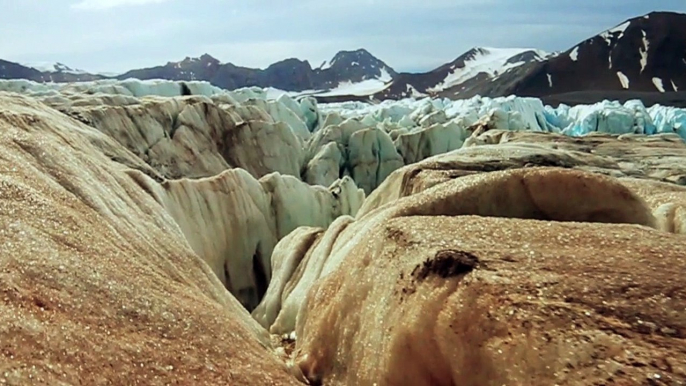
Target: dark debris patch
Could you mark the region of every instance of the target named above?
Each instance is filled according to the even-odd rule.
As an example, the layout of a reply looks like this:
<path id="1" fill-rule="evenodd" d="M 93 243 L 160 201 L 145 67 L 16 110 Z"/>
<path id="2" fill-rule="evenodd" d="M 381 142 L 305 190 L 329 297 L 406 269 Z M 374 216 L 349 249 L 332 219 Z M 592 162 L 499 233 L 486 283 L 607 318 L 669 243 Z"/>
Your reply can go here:
<path id="1" fill-rule="evenodd" d="M 412 277 L 418 281 L 421 281 L 432 275 L 438 276 L 442 278 L 447 278 L 469 273 L 479 266 L 479 260 L 477 256 L 468 252 L 449 249 L 438 251 L 433 258 L 429 258 L 421 264 L 417 265 L 411 273 Z"/>

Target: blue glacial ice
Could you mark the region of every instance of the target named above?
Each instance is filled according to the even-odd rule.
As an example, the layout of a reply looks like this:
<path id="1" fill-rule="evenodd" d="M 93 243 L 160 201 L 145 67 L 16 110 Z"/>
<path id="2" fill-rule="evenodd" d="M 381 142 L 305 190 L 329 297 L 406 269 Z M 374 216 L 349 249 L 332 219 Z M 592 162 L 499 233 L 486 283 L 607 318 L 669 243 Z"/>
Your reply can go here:
<path id="1" fill-rule="evenodd" d="M 579 136 L 594 132 L 617 134 L 637 133 L 646 134 L 675 133 L 686 140 L 686 110 L 658 105 L 646 108 L 640 100 L 631 100 L 624 103 L 608 101 L 587 105 L 550 107 L 544 105 L 540 99 L 514 96 L 493 98 L 476 96 L 470 99 L 458 100 L 424 98 L 420 99 L 409 98 L 397 101 L 386 101 L 376 104 L 350 102 L 319 104 L 311 97 L 298 97 L 279 90 L 253 87 L 229 91 L 218 88 L 206 82 L 193 81 L 184 83 L 193 95 L 201 95 L 232 103 L 243 103 L 250 100 L 275 100 L 279 105 L 278 111 L 291 110 L 302 120 L 309 131 L 313 132 L 324 127 L 331 114 L 336 114 L 338 123 L 350 118 L 358 119 L 367 127 L 377 126 L 388 132 L 403 130 L 411 133 L 437 125 L 466 128 L 478 122 L 487 122 L 490 128 L 517 131 L 525 130 L 560 133 L 572 136 Z M 149 96 L 162 96 L 169 97 L 182 95 L 180 82 L 164 80 L 139 80 L 129 79 L 122 81 L 109 80 L 63 84 L 51 83 L 39 83 L 23 80 L 0 80 L 0 91 L 17 92 L 44 98 L 78 93 L 94 95 L 110 94 L 134 98 Z"/>
<path id="2" fill-rule="evenodd" d="M 448 122 L 458 123 L 467 127 L 485 119 L 496 129 L 518 131 L 525 130 L 560 133 L 571 136 L 579 136 L 595 132 L 613 134 L 646 134 L 675 133 L 686 140 L 686 109 L 655 105 L 647 109 L 640 100 L 630 100 L 622 104 L 616 101 L 605 101 L 589 105 L 579 105 L 571 107 L 563 104 L 557 107 L 544 106 L 540 99 L 514 96 L 494 98 L 476 96 L 469 99 L 452 101 L 447 99 L 406 99 L 398 101 L 385 101 L 375 105 L 359 102 L 348 102 L 320 105 L 320 109 L 326 113 L 334 110 L 344 118 L 370 116 L 379 122 L 394 123 L 401 127 L 410 127 L 418 124 L 418 117 L 436 116 L 438 111 L 444 112 Z"/>

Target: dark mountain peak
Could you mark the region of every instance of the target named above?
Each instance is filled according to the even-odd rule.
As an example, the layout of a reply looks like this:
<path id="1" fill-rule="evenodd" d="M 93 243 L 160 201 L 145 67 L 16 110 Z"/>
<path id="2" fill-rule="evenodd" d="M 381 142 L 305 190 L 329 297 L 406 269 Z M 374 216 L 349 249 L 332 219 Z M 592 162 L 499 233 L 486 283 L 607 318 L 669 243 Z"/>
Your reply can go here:
<path id="1" fill-rule="evenodd" d="M 318 68 L 314 70 L 314 80 L 324 88 L 331 88 L 336 87 L 343 82 L 349 82 L 356 83 L 368 80 L 379 80 L 384 83 L 390 81 L 398 75 L 392 68 L 365 49 L 361 48 L 354 50 L 346 50 L 340 51 L 329 61 L 324 63 Z"/>
<path id="2" fill-rule="evenodd" d="M 344 50 L 337 52 L 332 61 L 342 60 L 367 59 L 377 59 L 370 52 L 363 48 L 361 48 L 354 50 Z"/>
<path id="3" fill-rule="evenodd" d="M 171 66 L 179 68 L 201 67 L 203 66 L 208 67 L 213 66 L 217 66 L 221 64 L 219 60 L 206 53 L 198 57 L 192 57 L 186 56 L 183 60 L 176 62 L 168 62 L 166 66 Z"/>
<path id="4" fill-rule="evenodd" d="M 521 53 L 515 55 L 509 58 L 506 62 L 506 64 L 513 64 L 522 62 L 526 62 L 541 61 L 545 59 L 546 55 L 539 51 L 535 50 L 528 50 Z"/>
<path id="5" fill-rule="evenodd" d="M 323 64 L 320 68 L 322 70 L 330 70 L 337 71 L 348 70 L 352 68 L 357 67 L 367 71 L 373 75 L 380 75 L 379 71 L 384 70 L 393 76 L 396 73 L 388 65 L 373 55 L 365 49 L 361 48 L 350 51 L 346 50 L 340 51 L 327 63 Z"/>
<path id="6" fill-rule="evenodd" d="M 526 96 L 544 96 L 580 92 L 642 92 L 665 93 L 686 89 L 686 15 L 672 12 L 652 12 L 645 15 L 626 20 L 583 41 L 564 52 L 556 55 L 549 55 L 543 60 L 534 60 L 509 71 L 491 83 L 480 85 L 471 92 L 483 95 L 503 95 L 514 94 Z M 512 57 L 509 62 L 521 59 Z"/>
<path id="7" fill-rule="evenodd" d="M 274 63 L 270 65 L 267 69 L 291 67 L 296 68 L 306 68 L 311 69 L 310 63 L 306 60 L 302 60 L 295 58 L 289 58 Z"/>
<path id="8" fill-rule="evenodd" d="M 641 18 L 648 19 L 651 17 L 658 17 L 671 18 L 682 19 L 680 20 L 686 19 L 686 14 L 682 13 L 675 12 L 669 11 L 653 11 L 643 16 L 635 18 L 633 19 L 639 19 Z"/>
<path id="9" fill-rule="evenodd" d="M 0 58 L 0 79 L 22 79 L 37 80 L 41 79 L 43 74 L 39 71 L 34 68 L 30 67 L 24 66 L 18 63 L 2 60 Z"/>
<path id="10" fill-rule="evenodd" d="M 584 43 L 601 38 L 606 40 L 608 44 L 613 44 L 625 36 L 629 30 L 644 29 L 654 29 L 658 30 L 677 29 L 683 29 L 684 23 L 686 23 L 686 14 L 673 12 L 655 11 L 644 15 L 632 18 L 626 20 L 609 29 L 602 32 L 597 35 L 586 40 Z"/>
<path id="11" fill-rule="evenodd" d="M 205 53 L 201 55 L 199 59 L 204 62 L 218 62 L 220 61 L 209 54 L 207 53 Z"/>

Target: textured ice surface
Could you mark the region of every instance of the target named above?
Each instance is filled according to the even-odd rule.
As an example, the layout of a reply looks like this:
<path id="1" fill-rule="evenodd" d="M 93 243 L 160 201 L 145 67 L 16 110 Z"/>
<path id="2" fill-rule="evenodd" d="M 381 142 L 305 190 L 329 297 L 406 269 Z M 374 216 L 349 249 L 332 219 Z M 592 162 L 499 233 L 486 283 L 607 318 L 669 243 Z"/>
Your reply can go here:
<path id="1" fill-rule="evenodd" d="M 686 140 L 686 110 L 682 109 L 657 105 L 646 108 L 640 100 L 630 100 L 622 104 L 615 101 L 605 101 L 589 105 L 579 105 L 572 107 L 563 104 L 556 108 L 544 105 L 540 99 L 509 96 L 494 98 L 476 96 L 469 99 L 452 101 L 445 99 L 406 99 L 398 101 L 387 101 L 374 105 L 358 102 L 348 102 L 320 105 L 320 109 L 325 115 L 334 111 L 343 118 L 370 117 L 380 123 L 385 122 L 411 131 L 421 125 L 420 121 L 428 117 L 437 117 L 436 111 L 444 111 L 448 123 L 453 123 L 466 128 L 481 120 L 490 117 L 490 122 L 498 129 L 517 131 L 524 130 L 556 132 L 574 136 L 584 135 L 593 132 L 620 134 L 632 133 L 647 134 L 674 132 Z"/>
<path id="2" fill-rule="evenodd" d="M 390 135 L 394 142 L 402 135 L 416 134 L 431 128 L 445 140 L 446 131 L 433 126 L 451 127 L 448 131 L 462 137 L 465 129 L 478 122 L 485 123 L 491 128 L 516 131 L 527 130 L 562 133 L 575 136 L 596 132 L 620 134 L 629 133 L 643 133 L 648 134 L 674 132 L 686 139 L 684 124 L 684 110 L 656 105 L 647 109 L 639 100 L 632 100 L 622 104 L 611 100 L 589 105 L 549 107 L 536 98 L 510 97 L 491 98 L 478 96 L 468 99 L 451 101 L 447 99 L 409 98 L 397 101 L 386 101 L 376 104 L 353 102 L 318 104 L 312 97 L 283 92 L 279 90 L 253 87 L 229 91 L 220 89 L 206 82 L 178 82 L 163 80 L 149 80 L 143 81 L 130 79 L 123 81 L 110 80 L 64 84 L 40 83 L 23 80 L 0 80 L 0 91 L 18 92 L 54 102 L 69 95 L 80 94 L 100 95 L 113 94 L 119 96 L 119 103 L 128 103 L 130 98 L 139 98 L 153 95 L 171 97 L 189 93 L 208 97 L 215 101 L 232 104 L 243 104 L 249 101 L 264 101 L 258 104 L 276 120 L 286 122 L 303 141 L 309 138 L 309 134 L 352 118 L 359 123 L 356 130 L 376 128 Z M 631 81 L 622 73 L 617 74 L 624 87 L 629 87 Z M 347 147 L 348 133 L 341 145 Z M 450 141 L 459 141 L 464 139 L 451 137 Z M 315 149 L 313 156 L 321 149 Z"/>

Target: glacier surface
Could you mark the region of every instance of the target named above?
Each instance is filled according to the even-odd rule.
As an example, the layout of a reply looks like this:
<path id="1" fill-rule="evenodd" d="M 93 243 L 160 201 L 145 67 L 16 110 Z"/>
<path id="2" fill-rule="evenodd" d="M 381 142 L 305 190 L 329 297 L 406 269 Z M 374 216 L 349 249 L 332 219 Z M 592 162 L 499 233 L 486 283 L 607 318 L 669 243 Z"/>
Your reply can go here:
<path id="1" fill-rule="evenodd" d="M 469 139 L 489 130 L 548 132 L 580 137 L 589 133 L 626 134 L 651 134 L 674 133 L 686 140 L 686 110 L 658 105 L 647 107 L 637 99 L 623 103 L 608 101 L 587 105 L 550 107 L 538 99 L 514 96 L 494 98 L 476 96 L 462 100 L 436 99 L 421 97 L 376 103 L 352 102 L 320 104 L 311 96 L 301 95 L 297 96 L 277 90 L 253 87 L 228 91 L 216 87 L 207 82 L 179 82 L 164 80 L 128 80 L 121 81 L 109 80 L 66 84 L 40 83 L 22 80 L 0 80 L 0 90 L 29 95 L 63 111 L 106 105 L 115 107 L 136 106 L 149 106 L 153 98 L 196 98 L 196 106 L 209 105 L 207 110 L 195 108 L 193 121 L 206 126 L 208 120 L 201 117 L 204 111 L 218 111 L 211 106 L 227 106 L 249 125 L 243 128 L 242 143 L 254 142 L 232 166 L 245 168 L 257 178 L 272 172 L 293 175 L 310 184 L 327 186 L 348 175 L 368 194 L 381 184 L 388 175 L 402 166 L 461 148 Z M 282 144 L 264 144 L 272 137 L 279 138 Z M 261 158 L 261 154 L 270 154 L 273 158 Z M 190 102 L 174 102 L 180 106 Z"/>
<path id="2" fill-rule="evenodd" d="M 623 103 L 609 101 L 588 105 L 550 107 L 539 99 L 510 96 L 497 98 L 479 97 L 461 100 L 413 98 L 377 103 L 350 102 L 319 104 L 313 96 L 293 96 L 273 89 L 249 88 L 227 91 L 205 82 L 178 82 L 162 80 L 93 81 L 66 84 L 40 83 L 23 80 L 0 80 L 0 93 L 8 100 L 24 98 L 16 94 L 28 95 L 50 107 L 50 116 L 69 121 L 72 126 L 79 122 L 106 135 L 96 141 L 109 157 L 130 169 L 140 185 L 145 187 L 176 221 L 194 251 L 204 259 L 222 283 L 249 308 L 257 305 L 265 288 L 263 281 L 271 279 L 275 264 L 288 264 L 295 258 L 285 249 L 275 262 L 271 255 L 281 240 L 299 245 L 294 239 L 284 239 L 300 226 L 312 227 L 302 234 L 302 243 L 312 241 L 319 230 L 347 224 L 377 188 L 403 166 L 446 153 L 469 155 L 469 149 L 485 132 L 520 131 L 560 134 L 575 137 L 596 133 L 653 135 L 671 133 L 686 141 L 686 110 L 658 105 L 647 107 L 637 99 Z M 265 323 L 275 321 L 274 308 L 256 310 Z M 299 303 L 283 302 L 288 315 L 294 315 Z M 293 318 L 276 323 L 292 331 Z M 517 157 L 513 148 L 499 147 L 510 158 Z M 328 249 L 331 243 L 323 239 L 318 248 Z M 324 263 L 313 260 L 307 263 L 324 269 Z"/>
<path id="3" fill-rule="evenodd" d="M 411 131 L 422 126 L 419 122 L 415 125 L 412 119 L 429 119 L 444 113 L 444 123 L 453 123 L 466 128 L 480 121 L 485 121 L 494 129 L 517 131 L 526 130 L 560 133 L 572 136 L 580 136 L 595 132 L 613 134 L 642 134 L 675 133 L 686 140 L 686 109 L 657 105 L 646 108 L 640 100 L 630 100 L 624 103 L 608 100 L 590 105 L 567 106 L 563 104 L 555 108 L 544 105 L 540 99 L 514 96 L 493 98 L 476 96 L 469 99 L 460 100 L 438 99 L 416 99 L 410 98 L 398 101 L 385 101 L 374 105 L 361 102 L 344 102 L 319 105 L 320 110 L 325 114 L 335 113 L 345 118 L 373 119 L 384 126 L 394 125 Z"/>

